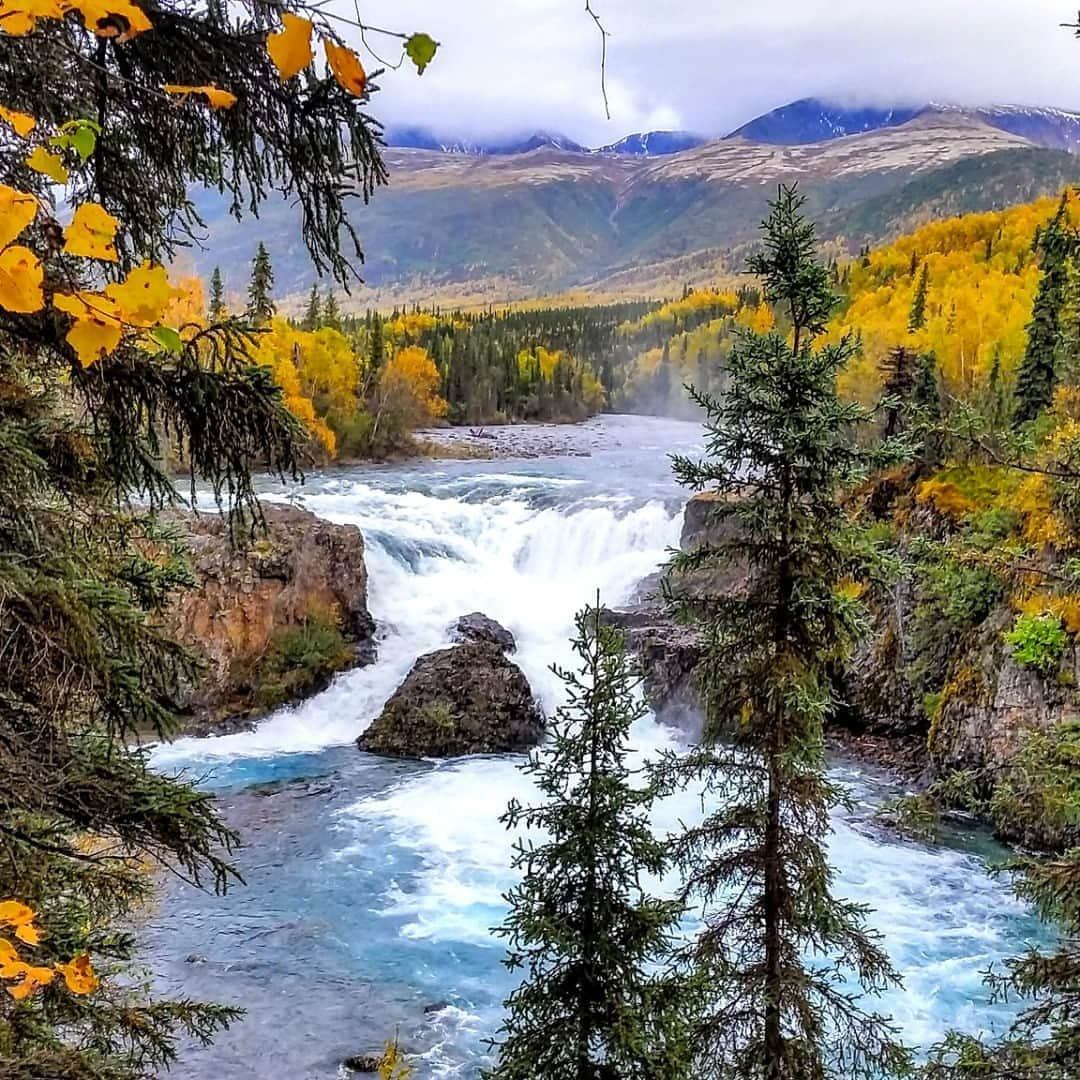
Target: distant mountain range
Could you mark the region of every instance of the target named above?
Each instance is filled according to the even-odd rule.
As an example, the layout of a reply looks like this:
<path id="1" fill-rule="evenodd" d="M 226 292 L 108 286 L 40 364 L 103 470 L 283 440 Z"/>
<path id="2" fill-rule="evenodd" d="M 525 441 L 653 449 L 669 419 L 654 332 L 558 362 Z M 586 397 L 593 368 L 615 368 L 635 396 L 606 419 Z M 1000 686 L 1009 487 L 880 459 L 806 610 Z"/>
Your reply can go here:
<path id="1" fill-rule="evenodd" d="M 386 133 L 387 145 L 398 148 L 420 149 L 479 156 L 503 156 L 524 153 L 543 148 L 579 153 L 612 154 L 638 156 L 661 156 L 685 150 L 709 141 L 703 137 L 680 131 L 655 131 L 632 134 L 609 145 L 593 149 L 588 148 L 567 137 L 547 132 L 538 132 L 519 138 L 480 141 L 442 138 L 431 131 L 421 127 L 389 127 Z"/>
<path id="2" fill-rule="evenodd" d="M 823 238 L 838 252 L 891 238 L 937 216 L 1007 207 L 1080 181 L 1080 140 L 1080 115 L 1057 109 L 923 107 L 917 110 L 843 109 L 818 102 L 798 102 L 759 118 L 725 138 L 706 142 L 680 133 L 646 132 L 593 151 L 551 134 L 489 144 L 442 142 L 415 130 L 390 134 L 410 144 L 385 151 L 391 182 L 366 206 L 357 198 L 353 220 L 365 252 L 364 281 L 347 303 L 355 307 L 417 301 L 492 303 L 550 294 L 660 296 L 740 270 L 775 184 L 798 180 Z M 263 239 L 272 254 L 280 296 L 297 296 L 310 288 L 314 276 L 302 242 L 298 208 L 283 201 L 267 203 L 257 219 L 233 220 L 217 194 L 203 192 L 196 200 L 209 237 L 191 256 L 204 277 L 220 264 L 231 292 L 241 291 L 256 245 Z"/>
<path id="3" fill-rule="evenodd" d="M 917 117 L 933 114 L 954 113 L 975 117 L 993 127 L 1027 138 L 1039 145 L 1076 152 L 1080 147 L 1080 113 L 1051 108 L 1006 105 L 969 107 L 930 103 L 915 107 L 842 106 L 818 98 L 807 98 L 784 105 L 750 121 L 723 137 L 773 145 L 804 145 L 906 124 Z M 388 146 L 481 156 L 506 156 L 546 148 L 576 153 L 661 157 L 695 148 L 714 139 L 684 131 L 656 131 L 634 133 L 603 147 L 589 148 L 565 136 L 543 131 L 520 137 L 489 140 L 467 140 L 441 137 L 424 127 L 391 127 L 385 133 Z"/>

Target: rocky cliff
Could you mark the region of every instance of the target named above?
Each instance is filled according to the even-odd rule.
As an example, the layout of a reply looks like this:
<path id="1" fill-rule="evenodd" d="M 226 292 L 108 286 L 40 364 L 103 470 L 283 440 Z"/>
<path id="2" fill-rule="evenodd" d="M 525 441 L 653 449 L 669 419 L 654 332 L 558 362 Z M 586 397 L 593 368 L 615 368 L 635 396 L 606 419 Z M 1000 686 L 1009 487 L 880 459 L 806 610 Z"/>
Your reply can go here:
<path id="1" fill-rule="evenodd" d="M 331 524 L 295 506 L 265 506 L 267 531 L 243 548 L 231 543 L 227 522 L 218 514 L 191 515 L 176 519 L 188 545 L 197 586 L 178 595 L 166 619 L 171 632 L 204 662 L 204 676 L 195 684 L 183 687 L 179 704 L 188 734 L 212 734 L 248 725 L 276 706 L 301 699 L 325 687 L 336 672 L 374 659 L 374 622 L 367 608 L 367 580 L 363 539 L 357 527 Z"/>

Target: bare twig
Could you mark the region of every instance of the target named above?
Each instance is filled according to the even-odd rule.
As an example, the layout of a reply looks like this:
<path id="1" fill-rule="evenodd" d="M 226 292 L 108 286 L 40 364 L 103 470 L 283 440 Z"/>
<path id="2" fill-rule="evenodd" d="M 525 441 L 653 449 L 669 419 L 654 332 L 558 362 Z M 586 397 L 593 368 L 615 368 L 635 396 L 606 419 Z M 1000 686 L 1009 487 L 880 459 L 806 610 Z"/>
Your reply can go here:
<path id="1" fill-rule="evenodd" d="M 609 35 L 597 13 L 592 9 L 591 0 L 585 0 L 585 10 L 595 23 L 600 33 L 602 45 L 601 54 L 601 88 L 606 117 L 610 121 L 611 115 L 606 83 L 606 67 L 607 39 Z"/>

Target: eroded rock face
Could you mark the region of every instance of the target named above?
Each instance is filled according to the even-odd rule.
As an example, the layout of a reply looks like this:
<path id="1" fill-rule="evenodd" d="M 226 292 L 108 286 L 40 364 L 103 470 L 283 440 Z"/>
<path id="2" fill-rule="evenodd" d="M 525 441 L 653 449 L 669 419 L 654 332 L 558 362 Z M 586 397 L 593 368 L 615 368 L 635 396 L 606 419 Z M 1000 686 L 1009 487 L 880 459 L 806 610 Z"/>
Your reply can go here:
<path id="1" fill-rule="evenodd" d="M 453 624 L 454 640 L 461 643 L 485 643 L 497 645 L 503 652 L 512 653 L 516 652 L 516 642 L 512 633 L 495 620 L 479 612 L 475 612 L 461 617 Z"/>
<path id="2" fill-rule="evenodd" d="M 178 594 L 166 620 L 171 633 L 206 663 L 202 681 L 183 688 L 179 705 L 188 718 L 185 729 L 188 734 L 212 734 L 247 726 L 271 708 L 322 689 L 336 671 L 374 659 L 374 622 L 367 608 L 367 580 L 363 539 L 357 527 L 331 524 L 302 509 L 285 506 L 265 506 L 268 532 L 241 550 L 231 544 L 227 522 L 218 514 L 186 515 L 176 520 L 187 536 L 197 587 Z"/>
<path id="3" fill-rule="evenodd" d="M 358 739 L 359 748 L 368 752 L 395 757 L 443 757 L 523 751 L 537 744 L 543 736 L 544 720 L 524 673 L 506 657 L 499 646 L 489 643 L 468 643 L 421 656 L 403 683 L 388 700 L 380 715 Z"/>

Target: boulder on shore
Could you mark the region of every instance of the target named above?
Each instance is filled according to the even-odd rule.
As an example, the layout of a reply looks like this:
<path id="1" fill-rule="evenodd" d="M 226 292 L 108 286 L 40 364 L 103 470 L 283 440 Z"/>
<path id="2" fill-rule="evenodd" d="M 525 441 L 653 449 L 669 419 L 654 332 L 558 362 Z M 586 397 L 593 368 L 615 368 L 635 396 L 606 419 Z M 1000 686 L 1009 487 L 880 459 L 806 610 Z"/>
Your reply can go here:
<path id="1" fill-rule="evenodd" d="M 475 612 L 460 617 L 453 625 L 453 639 L 461 643 L 483 643 L 494 644 L 507 653 L 514 653 L 516 649 L 516 642 L 512 633 L 495 620 L 479 612 Z"/>
<path id="2" fill-rule="evenodd" d="M 178 702 L 185 734 L 218 734 L 251 726 L 260 716 L 280 705 L 296 702 L 324 688 L 336 672 L 375 659 L 375 625 L 367 606 L 367 576 L 362 535 L 356 527 L 330 523 L 299 507 L 267 505 L 264 510 L 267 529 L 245 546 L 233 544 L 227 520 L 218 513 L 178 515 L 174 522 L 185 537 L 196 587 L 178 593 L 166 615 L 166 628 L 204 663 L 201 680 L 181 687 Z"/>
<path id="3" fill-rule="evenodd" d="M 499 646 L 488 643 L 469 643 L 441 650 L 420 657 L 405 680 L 387 702 L 379 716 L 357 740 L 360 749 L 376 754 L 406 758 L 443 757 L 523 751 L 537 744 L 543 736 L 544 718 L 523 672 L 506 657 Z"/>

